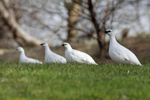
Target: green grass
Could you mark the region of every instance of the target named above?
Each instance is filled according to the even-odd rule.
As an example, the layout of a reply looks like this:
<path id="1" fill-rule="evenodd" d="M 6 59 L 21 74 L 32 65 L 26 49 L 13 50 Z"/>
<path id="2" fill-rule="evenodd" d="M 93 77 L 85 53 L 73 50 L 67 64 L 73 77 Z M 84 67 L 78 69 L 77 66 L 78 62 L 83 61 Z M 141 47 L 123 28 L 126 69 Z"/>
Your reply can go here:
<path id="1" fill-rule="evenodd" d="M 115 65 L 109 64 L 94 66 L 96 65 L 76 64 L 75 63 L 69 64 L 45 64 L 41 65 L 39 64 L 32 64 L 10 63 L 5 63 L 1 62 L 0 65 L 0 100 L 150 100 L 150 67 L 147 65 L 143 67 L 130 65 Z"/>

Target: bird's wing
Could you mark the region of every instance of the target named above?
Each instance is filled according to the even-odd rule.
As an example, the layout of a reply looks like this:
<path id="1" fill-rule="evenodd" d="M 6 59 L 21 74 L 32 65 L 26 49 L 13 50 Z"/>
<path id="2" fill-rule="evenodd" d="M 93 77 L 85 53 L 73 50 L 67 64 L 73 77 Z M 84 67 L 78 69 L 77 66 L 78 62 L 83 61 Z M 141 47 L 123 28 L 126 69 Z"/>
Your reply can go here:
<path id="1" fill-rule="evenodd" d="M 112 51 L 111 56 L 115 62 L 119 62 L 126 63 L 124 62 L 129 61 L 129 59 L 125 52 L 125 50 L 123 46 L 119 45 L 115 46 L 117 47 L 112 48 L 111 52 L 112 50 L 113 52 Z"/>
<path id="2" fill-rule="evenodd" d="M 134 53 L 133 53 L 128 49 L 125 47 L 121 45 L 120 51 L 122 51 L 121 55 L 123 58 L 125 62 L 126 63 L 135 64 L 139 65 L 137 64 L 140 64 L 139 60 L 137 58 Z"/>
<path id="3" fill-rule="evenodd" d="M 96 64 L 97 66 L 97 64 L 91 56 L 85 53 L 84 54 L 86 57 L 86 62 L 92 64 Z"/>
<path id="4" fill-rule="evenodd" d="M 83 52 L 76 50 L 72 50 L 72 52 L 70 52 L 71 58 L 76 61 L 81 63 L 85 63 L 86 62 L 86 58 Z"/>
<path id="5" fill-rule="evenodd" d="M 112 48 L 111 52 L 112 51 L 116 51 L 111 53 L 111 57 L 113 57 L 113 60 L 117 62 L 119 62 L 131 64 L 140 65 L 141 67 L 141 64 L 138 59 L 135 55 L 135 54 L 130 51 L 130 50 L 123 46 L 119 44 L 117 45 L 115 46 L 117 47 Z"/>
<path id="6" fill-rule="evenodd" d="M 142 66 L 141 65 L 141 64 L 135 54 L 128 49 L 126 48 L 125 47 L 124 52 L 126 52 L 126 55 L 128 59 L 127 60 L 126 59 L 127 63 L 138 65 Z"/>
<path id="7" fill-rule="evenodd" d="M 123 57 L 123 58 L 125 61 L 129 61 L 128 53 L 125 52 L 129 49 L 126 49 L 126 48 L 122 46 L 122 48 L 118 49 L 122 52 L 118 53 L 118 54 Z"/>
<path id="8" fill-rule="evenodd" d="M 31 58 L 27 58 L 25 59 L 26 61 L 24 62 L 31 63 L 38 63 L 42 64 L 43 63 L 35 59 Z"/>
<path id="9" fill-rule="evenodd" d="M 56 63 L 66 63 L 66 59 L 63 57 L 57 54 L 52 52 L 48 57 L 47 59 L 51 60 L 51 62 Z"/>
<path id="10" fill-rule="evenodd" d="M 55 53 L 55 58 L 56 56 L 55 60 L 58 61 L 59 59 L 59 62 L 64 63 L 66 63 L 66 59 L 63 57 Z"/>

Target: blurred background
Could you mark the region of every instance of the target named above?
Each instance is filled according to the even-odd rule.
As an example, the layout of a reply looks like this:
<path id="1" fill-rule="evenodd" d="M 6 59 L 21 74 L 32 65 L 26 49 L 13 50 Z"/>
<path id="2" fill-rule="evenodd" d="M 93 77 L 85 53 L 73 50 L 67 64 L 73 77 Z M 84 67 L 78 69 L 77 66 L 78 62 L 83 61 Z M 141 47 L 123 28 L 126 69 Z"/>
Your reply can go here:
<path id="1" fill-rule="evenodd" d="M 35 58 L 44 61 L 44 48 L 39 43 L 45 42 L 49 43 L 52 50 L 57 53 L 64 56 L 65 49 L 60 45 L 64 42 L 69 42 L 73 48 L 85 52 L 89 54 L 99 63 L 106 63 L 111 62 L 108 53 L 109 37 L 103 33 L 106 29 L 111 28 L 116 36 L 116 37 L 121 44 L 128 48 L 137 55 L 141 62 L 150 62 L 150 8 L 150 0 L 0 0 L 0 61 L 17 62 L 19 58 L 19 52 L 16 51 L 15 48 L 22 46 L 25 50 L 27 56 Z"/>

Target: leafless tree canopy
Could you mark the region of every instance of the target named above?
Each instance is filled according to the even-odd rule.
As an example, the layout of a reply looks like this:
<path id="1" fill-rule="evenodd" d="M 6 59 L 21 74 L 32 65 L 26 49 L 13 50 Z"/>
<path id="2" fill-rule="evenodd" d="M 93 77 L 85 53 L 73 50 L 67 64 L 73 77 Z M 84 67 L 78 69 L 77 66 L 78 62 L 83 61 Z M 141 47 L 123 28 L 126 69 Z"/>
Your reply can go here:
<path id="1" fill-rule="evenodd" d="M 142 21 L 145 18 L 149 21 L 149 17 L 143 17 L 148 15 L 150 14 L 149 5 L 150 5 L 148 0 L 2 0 L 1 2 L 5 8 L 7 5 L 7 8 L 11 9 L 14 13 L 16 22 L 20 28 L 21 28 L 28 34 L 42 40 L 50 43 L 53 45 L 57 45 L 61 43 L 65 40 L 67 39 L 71 41 L 76 41 L 76 38 L 79 37 L 83 39 L 82 37 L 94 38 L 98 43 L 101 51 L 106 48 L 105 47 L 105 36 L 103 35 L 103 31 L 108 28 L 112 28 L 120 31 L 127 27 L 130 30 L 140 29 L 144 29 Z M 14 32 L 14 28 L 6 27 L 1 27 L 1 28 L 0 32 L 4 33 L 11 33 L 6 37 L 10 37 L 12 32 L 13 34 Z M 0 26 L 6 26 L 7 18 L 5 21 L 2 16 L 0 16 L 1 22 L 3 22 L 4 23 Z M 8 2 L 6 6 L 5 4 L 4 6 L 4 2 Z M 7 32 L 1 31 L 3 30 L 8 30 Z M 22 41 L 20 38 L 18 41 Z"/>
<path id="2" fill-rule="evenodd" d="M 146 9 L 148 3 L 149 3 L 148 1 L 136 0 L 130 1 L 132 0 L 73 0 L 71 1 L 81 6 L 79 10 L 77 11 L 76 9 L 75 13 L 79 13 L 80 15 L 76 24 L 76 27 L 75 26 L 70 28 L 75 28 L 77 31 L 78 29 L 78 34 L 83 34 L 81 35 L 82 37 L 84 33 L 87 37 L 92 37 L 97 40 L 100 48 L 100 52 L 102 52 L 103 49 L 105 49 L 105 35 L 103 35 L 105 29 L 109 28 L 116 29 L 121 29 L 126 28 L 133 29 L 133 30 L 138 27 L 141 28 L 141 18 L 146 12 L 143 11 Z M 128 26 L 129 27 L 124 27 L 124 26 Z M 96 35 L 96 36 L 94 35 L 95 33 Z M 140 9 L 142 8 L 143 10 Z M 105 51 L 107 50 L 103 50 Z"/>

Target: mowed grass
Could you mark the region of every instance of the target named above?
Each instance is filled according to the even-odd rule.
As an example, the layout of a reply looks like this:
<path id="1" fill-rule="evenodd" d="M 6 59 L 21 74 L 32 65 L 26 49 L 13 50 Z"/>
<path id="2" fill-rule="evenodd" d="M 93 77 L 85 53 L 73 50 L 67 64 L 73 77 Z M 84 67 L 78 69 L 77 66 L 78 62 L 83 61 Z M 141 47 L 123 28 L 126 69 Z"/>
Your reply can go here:
<path id="1" fill-rule="evenodd" d="M 75 63 L 63 64 L 30 64 L 12 63 L 8 63 L 0 62 L 0 100 L 150 100 L 150 67 L 147 65 L 143 67 L 130 65 L 123 65 L 109 64 L 94 66 L 96 65 L 79 64 Z"/>

